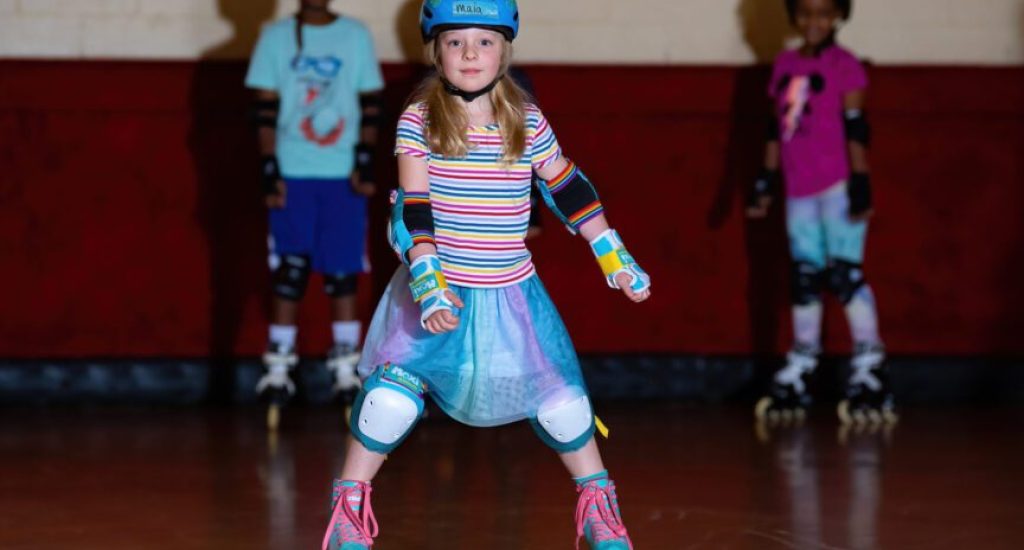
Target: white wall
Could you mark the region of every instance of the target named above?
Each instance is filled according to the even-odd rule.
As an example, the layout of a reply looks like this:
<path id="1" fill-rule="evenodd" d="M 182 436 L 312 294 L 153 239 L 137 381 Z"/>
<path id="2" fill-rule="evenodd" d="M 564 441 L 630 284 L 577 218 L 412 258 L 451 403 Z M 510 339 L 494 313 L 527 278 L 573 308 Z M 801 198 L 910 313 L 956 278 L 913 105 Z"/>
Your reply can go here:
<path id="1" fill-rule="evenodd" d="M 519 61 L 566 63 L 743 64 L 767 56 L 777 48 L 787 27 L 781 0 L 520 0 L 524 28 L 516 48 Z M 0 58 L 164 59 L 227 58 L 246 57 L 262 21 L 294 11 L 298 0 L 0 0 Z M 842 33 L 842 40 L 862 55 L 882 64 L 964 64 L 1009 65 L 1024 64 L 1024 0 L 856 0 L 853 20 Z M 420 0 L 335 0 L 334 8 L 365 20 L 374 32 L 381 58 L 390 62 L 420 55 L 415 21 Z"/>

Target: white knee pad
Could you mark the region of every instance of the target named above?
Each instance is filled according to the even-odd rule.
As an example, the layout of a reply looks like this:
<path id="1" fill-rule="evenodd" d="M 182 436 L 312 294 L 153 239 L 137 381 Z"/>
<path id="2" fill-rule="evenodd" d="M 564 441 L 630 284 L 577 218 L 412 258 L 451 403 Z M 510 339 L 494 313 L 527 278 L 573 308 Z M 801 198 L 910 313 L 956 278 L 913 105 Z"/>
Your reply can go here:
<path id="1" fill-rule="evenodd" d="M 576 440 L 588 432 L 593 425 L 593 415 L 589 400 L 586 395 L 562 395 L 546 400 L 539 408 L 537 414 L 537 422 L 544 431 L 559 444 L 568 444 Z"/>
<path id="2" fill-rule="evenodd" d="M 411 430 L 422 413 L 424 403 L 413 398 L 411 394 L 385 385 L 381 385 L 368 390 L 359 408 L 356 426 L 359 433 L 378 445 L 374 450 L 389 452 Z"/>

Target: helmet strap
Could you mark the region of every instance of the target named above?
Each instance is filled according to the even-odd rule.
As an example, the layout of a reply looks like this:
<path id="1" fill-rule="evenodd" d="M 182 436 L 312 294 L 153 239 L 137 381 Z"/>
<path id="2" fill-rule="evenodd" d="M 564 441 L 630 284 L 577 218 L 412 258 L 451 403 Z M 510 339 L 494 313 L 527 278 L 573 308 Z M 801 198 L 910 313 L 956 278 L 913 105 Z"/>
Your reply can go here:
<path id="1" fill-rule="evenodd" d="M 439 77 L 442 83 L 445 91 L 449 94 L 459 97 L 465 102 L 467 103 L 471 102 L 479 97 L 489 93 L 504 76 L 505 75 L 500 75 L 489 84 L 482 89 L 472 92 L 465 91 L 459 88 L 454 85 L 444 77 Z"/>

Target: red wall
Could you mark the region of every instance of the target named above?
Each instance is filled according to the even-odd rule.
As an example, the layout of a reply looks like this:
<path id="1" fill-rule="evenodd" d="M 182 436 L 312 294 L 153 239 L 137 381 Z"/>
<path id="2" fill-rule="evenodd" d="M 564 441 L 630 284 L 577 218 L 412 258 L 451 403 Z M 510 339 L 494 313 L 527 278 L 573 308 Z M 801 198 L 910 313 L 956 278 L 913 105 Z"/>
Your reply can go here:
<path id="1" fill-rule="evenodd" d="M 245 94 L 240 63 L 13 62 L 0 62 L 0 289 L 0 357 L 255 355 L 263 345 L 266 300 L 265 226 Z M 547 233 L 532 245 L 540 272 L 582 351 L 740 353 L 783 350 L 788 339 L 786 250 L 781 217 L 750 224 L 740 216 L 738 188 L 753 178 L 759 159 L 765 68 L 625 67 L 544 67 L 528 67 L 563 147 L 597 183 L 612 220 L 654 280 L 654 299 L 636 307 L 606 288 L 586 248 L 547 217 Z M 1024 69 L 873 68 L 870 107 L 876 135 L 872 153 L 878 212 L 871 231 L 867 264 L 880 304 L 884 336 L 895 353 L 1022 354 L 1024 343 Z M 375 200 L 372 242 L 376 273 L 362 296 L 365 316 L 394 266 L 383 238 L 384 196 Z M 304 350 L 315 353 L 327 345 L 326 304 L 316 285 L 303 311 Z M 386 66 L 392 119 L 415 79 L 412 67 Z M 828 320 L 830 348 L 848 345 L 842 317 L 834 306 Z M 394 184 L 392 165 L 383 184 Z"/>

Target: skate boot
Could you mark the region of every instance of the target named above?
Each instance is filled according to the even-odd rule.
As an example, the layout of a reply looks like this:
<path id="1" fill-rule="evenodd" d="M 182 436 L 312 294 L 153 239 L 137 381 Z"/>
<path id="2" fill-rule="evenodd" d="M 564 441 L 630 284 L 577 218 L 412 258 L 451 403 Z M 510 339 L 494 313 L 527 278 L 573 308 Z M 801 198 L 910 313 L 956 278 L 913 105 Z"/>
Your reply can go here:
<path id="1" fill-rule="evenodd" d="M 289 371 L 297 365 L 298 357 L 292 348 L 271 342 L 263 356 L 264 368 L 264 373 L 256 385 L 256 391 L 262 400 L 267 403 L 267 428 L 272 431 L 276 430 L 280 421 L 280 411 L 297 391 L 294 383 L 289 376 Z"/>
<path id="2" fill-rule="evenodd" d="M 586 538 L 591 550 L 632 550 L 632 543 L 620 515 L 614 484 L 607 476 L 607 471 L 577 481 L 577 491 L 579 495 L 575 514 L 577 530 L 576 549 L 579 550 L 579 538 Z"/>
<path id="3" fill-rule="evenodd" d="M 361 382 L 356 372 L 356 368 L 361 355 L 359 350 L 348 344 L 336 344 L 328 353 L 326 364 L 327 369 L 332 373 L 334 382 L 332 388 L 335 396 L 345 407 L 347 417 L 356 396 L 361 388 Z"/>
<path id="4" fill-rule="evenodd" d="M 373 540 L 378 534 L 378 526 L 372 510 L 370 495 L 372 491 L 371 483 L 336 479 L 334 483 L 332 493 L 332 516 L 322 543 L 322 550 L 368 550 L 373 544 Z"/>
<path id="5" fill-rule="evenodd" d="M 844 425 L 862 425 L 895 424 L 898 420 L 893 393 L 891 389 L 888 372 L 885 366 L 885 351 L 881 345 L 860 343 L 855 346 L 855 350 L 851 360 L 851 373 L 847 383 L 845 397 L 837 407 L 838 416 Z"/>
<path id="6" fill-rule="evenodd" d="M 811 405 L 812 399 L 807 386 L 809 378 L 817 365 L 818 348 L 797 343 L 787 355 L 787 363 L 785 367 L 776 372 L 768 394 L 760 399 L 755 406 L 755 416 L 759 422 L 800 422 L 805 418 L 807 408 Z"/>

